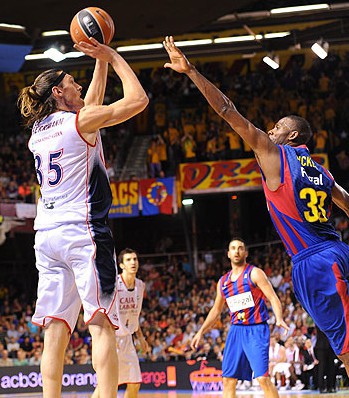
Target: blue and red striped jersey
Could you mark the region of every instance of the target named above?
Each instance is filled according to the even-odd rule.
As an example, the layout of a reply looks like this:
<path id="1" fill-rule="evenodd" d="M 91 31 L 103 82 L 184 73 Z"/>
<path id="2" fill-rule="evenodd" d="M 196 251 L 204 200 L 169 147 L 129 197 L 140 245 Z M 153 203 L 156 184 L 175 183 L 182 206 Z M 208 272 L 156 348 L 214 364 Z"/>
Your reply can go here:
<path id="1" fill-rule="evenodd" d="M 231 324 L 240 325 L 245 325 L 258 324 L 266 321 L 269 319 L 268 310 L 265 301 L 265 297 L 263 293 L 251 280 L 251 272 L 254 266 L 248 263 L 245 268 L 236 281 L 231 281 L 231 271 L 222 276 L 219 281 L 220 291 L 229 308 L 231 320 Z"/>
<path id="2" fill-rule="evenodd" d="M 280 146 L 281 182 L 276 191 L 269 190 L 265 183 L 265 179 L 262 172 L 262 181 L 269 212 L 274 225 L 284 244 L 289 255 L 292 256 L 307 248 L 325 241 L 340 239 L 330 219 L 332 200 L 332 189 L 335 181 L 329 171 L 312 159 L 307 147 L 303 145 L 298 147 Z"/>

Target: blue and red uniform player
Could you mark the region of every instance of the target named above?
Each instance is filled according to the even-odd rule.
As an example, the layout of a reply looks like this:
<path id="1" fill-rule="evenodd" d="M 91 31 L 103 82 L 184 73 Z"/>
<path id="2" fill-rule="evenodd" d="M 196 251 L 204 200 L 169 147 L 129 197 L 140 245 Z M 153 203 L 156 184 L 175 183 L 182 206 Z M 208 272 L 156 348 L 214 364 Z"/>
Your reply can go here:
<path id="1" fill-rule="evenodd" d="M 222 367 L 223 385 L 223 397 L 235 396 L 237 380 L 251 380 L 252 376 L 257 379 L 267 398 L 278 398 L 278 393 L 270 379 L 268 370 L 270 335 L 268 323 L 268 309 L 264 300 L 268 299 L 274 311 L 277 325 L 289 329 L 283 320 L 281 304 L 267 277 L 263 271 L 257 267 L 246 263 L 248 252 L 244 242 L 241 238 L 234 238 L 229 243 L 227 255 L 230 260 L 232 270 L 219 279 L 217 286 L 217 292 L 215 302 L 203 324 L 192 340 L 191 347 L 195 350 L 207 331 L 213 326 L 219 317 L 226 303 L 228 306 L 231 318 L 231 324 L 225 344 Z"/>
<path id="2" fill-rule="evenodd" d="M 269 211 L 273 222 L 292 260 L 293 265 L 292 274 L 295 295 L 320 329 L 325 332 L 336 354 L 340 355 L 349 351 L 349 302 L 347 277 L 349 273 L 349 246 L 341 241 L 330 220 L 332 201 L 332 190 L 335 183 L 333 177 L 326 169 L 311 158 L 307 147 L 303 145 L 296 147 L 279 145 L 281 170 L 281 180 L 280 185 L 276 191 L 272 191 L 268 188 L 263 178 L 263 185 Z"/>
<path id="3" fill-rule="evenodd" d="M 222 365 L 223 377 L 232 377 L 242 380 L 251 380 L 253 371 L 255 378 L 268 375 L 269 353 L 270 334 L 268 325 L 266 321 L 269 319 L 268 310 L 265 301 L 265 295 L 256 285 L 251 279 L 251 272 L 255 266 L 248 263 L 236 281 L 232 281 L 232 271 L 230 271 L 220 278 L 219 283 L 221 294 L 227 303 L 232 298 L 245 293 L 245 298 L 250 291 L 254 306 L 230 312 L 231 326 L 229 330 L 225 346 L 225 352 Z"/>
<path id="4" fill-rule="evenodd" d="M 305 119 L 296 115 L 290 115 L 282 118 L 267 133 L 258 128 L 241 114 L 234 103 L 196 69 L 176 46 L 172 36 L 166 36 L 163 45 L 169 56 L 170 62 L 165 63 L 164 67 L 186 74 L 197 87 L 212 107 L 252 149 L 263 174 L 264 186 L 270 212 L 276 227 L 292 259 L 294 266 L 292 274 L 293 284 L 297 298 L 327 336 L 335 352 L 343 362 L 349 376 L 349 251 L 347 246 L 340 241 L 329 221 L 332 201 L 349 216 L 349 194 L 345 189 L 335 182 L 327 170 L 313 162 L 305 146 L 312 136 L 310 125 Z"/>

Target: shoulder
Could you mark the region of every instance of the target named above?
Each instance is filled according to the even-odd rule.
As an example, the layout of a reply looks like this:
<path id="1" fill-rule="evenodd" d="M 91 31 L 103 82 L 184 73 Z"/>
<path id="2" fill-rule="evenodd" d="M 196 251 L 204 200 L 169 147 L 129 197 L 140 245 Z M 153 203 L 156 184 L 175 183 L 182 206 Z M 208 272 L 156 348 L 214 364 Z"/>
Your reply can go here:
<path id="1" fill-rule="evenodd" d="M 250 271 L 251 279 L 254 283 L 258 283 L 258 281 L 264 280 L 267 278 L 265 272 L 261 269 L 256 266 L 252 266 Z"/>

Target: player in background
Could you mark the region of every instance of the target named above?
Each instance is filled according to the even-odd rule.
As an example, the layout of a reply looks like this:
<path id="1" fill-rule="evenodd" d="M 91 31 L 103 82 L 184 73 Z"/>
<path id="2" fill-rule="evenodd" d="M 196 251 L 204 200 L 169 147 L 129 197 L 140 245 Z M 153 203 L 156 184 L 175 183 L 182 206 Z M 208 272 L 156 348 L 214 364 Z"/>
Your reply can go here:
<path id="1" fill-rule="evenodd" d="M 266 322 L 269 318 L 266 297 L 270 302 L 276 318 L 276 325 L 289 329 L 282 317 L 282 306 L 265 273 L 260 269 L 246 262 L 248 253 L 245 243 L 241 238 L 236 237 L 229 242 L 227 255 L 231 264 L 231 270 L 220 278 L 217 284 L 217 292 L 215 301 L 202 326 L 193 338 L 191 345 L 192 349 L 197 349 L 200 341 L 204 335 L 215 323 L 219 318 L 225 304 L 228 305 L 231 319 L 231 323 L 224 350 L 222 366 L 223 386 L 223 398 L 231 398 L 236 396 L 236 387 L 238 380 L 251 380 L 252 376 L 257 379 L 266 398 L 278 398 L 278 393 L 269 376 L 269 355 L 270 335 L 269 326 Z"/>
<path id="2" fill-rule="evenodd" d="M 81 96 L 82 88 L 71 75 L 61 70 L 50 69 L 40 74 L 31 85 L 21 91 L 18 102 L 25 124 L 33 131 L 28 146 L 34 157 L 36 170 L 41 192 L 34 228 L 36 232 L 35 241 L 36 266 L 39 272 L 38 296 L 32 322 L 45 328 L 44 345 L 41 367 L 43 382 L 43 398 L 61 397 L 64 355 L 71 334 L 74 329 L 82 304 L 84 309 L 84 319 L 89 328 L 93 340 L 92 362 L 100 384 L 102 398 L 114 398 L 117 387 L 115 372 L 118 363 L 115 349 L 115 332 L 117 316 L 115 308 L 117 272 L 114 250 L 114 242 L 107 220 L 112 198 L 103 156 L 100 128 L 111 126 L 121 123 L 140 113 L 148 105 L 148 99 L 134 72 L 123 58 L 113 49 L 91 38 L 91 43 L 80 42 L 75 48 L 96 59 L 94 73 L 84 100 Z M 124 97 L 107 106 L 103 105 L 109 63 L 121 80 Z"/>
<path id="3" fill-rule="evenodd" d="M 123 272 L 118 275 L 117 287 L 118 321 L 119 328 L 116 332 L 116 348 L 119 362 L 118 371 L 118 385 L 127 384 L 124 398 L 136 398 L 142 381 L 142 377 L 137 353 L 133 342 L 132 335 L 135 334 L 140 343 L 142 351 L 147 353 L 149 346 L 143 335 L 142 331 L 139 325 L 139 316 L 141 311 L 145 288 L 144 282 L 137 278 L 136 275 L 139 268 L 139 260 L 136 252 L 130 248 L 126 248 L 120 252 L 118 259 L 118 263 Z M 91 398 L 97 398 L 102 397 L 99 393 L 99 387 L 97 386 Z"/>
<path id="4" fill-rule="evenodd" d="M 185 73 L 199 89 L 213 109 L 232 127 L 253 150 L 262 173 L 262 182 L 269 212 L 275 227 L 280 236 L 293 263 L 292 280 L 296 297 L 318 326 L 326 335 L 337 356 L 342 360 L 349 376 L 349 247 L 341 241 L 330 219 L 332 201 L 349 216 L 349 194 L 336 183 L 329 171 L 312 159 L 306 144 L 313 135 L 308 122 L 299 116 L 291 115 L 280 119 L 271 130 L 266 133 L 256 127 L 238 112 L 234 103 L 202 75 L 195 68 L 175 45 L 173 36 L 165 37 L 163 44 L 172 62 L 163 65 L 180 73 Z"/>

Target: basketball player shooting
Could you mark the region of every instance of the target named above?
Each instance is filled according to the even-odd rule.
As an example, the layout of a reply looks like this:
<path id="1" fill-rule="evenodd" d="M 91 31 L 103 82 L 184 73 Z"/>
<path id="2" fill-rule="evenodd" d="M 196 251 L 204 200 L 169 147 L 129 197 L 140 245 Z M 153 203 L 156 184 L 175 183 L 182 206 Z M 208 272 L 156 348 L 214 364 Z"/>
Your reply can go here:
<path id="1" fill-rule="evenodd" d="M 34 157 L 37 176 L 41 190 L 34 227 L 36 231 L 35 242 L 36 265 L 39 272 L 38 295 L 33 322 L 45 329 L 44 346 L 41 367 L 43 382 L 43 398 L 60 397 L 65 349 L 76 323 L 82 303 L 84 310 L 84 320 L 89 326 L 93 344 L 92 361 L 97 374 L 100 391 L 103 398 L 114 398 L 117 390 L 117 381 L 115 374 L 118 364 L 115 347 L 116 309 L 116 278 L 117 272 L 112 234 L 107 224 L 107 220 L 112 197 L 104 161 L 100 129 L 121 123 L 139 113 L 148 105 L 148 99 L 135 74 L 125 60 L 113 49 L 90 37 L 90 43 L 80 42 L 73 47 L 96 60 L 94 73 L 85 98 L 81 98 L 81 87 L 69 73 L 53 69 L 41 73 L 32 84 L 21 91 L 18 102 L 25 124 L 33 130 L 28 146 Z M 121 99 L 107 106 L 102 105 L 106 86 L 108 63 L 121 80 L 124 94 Z"/>

